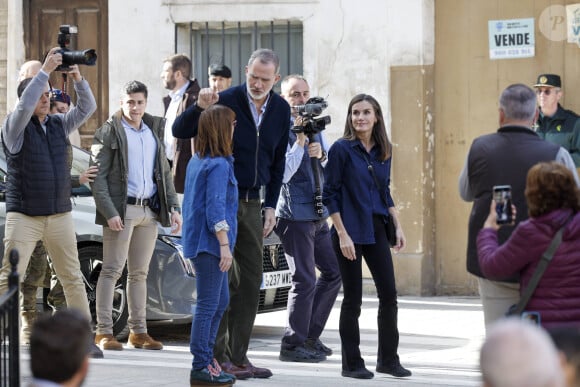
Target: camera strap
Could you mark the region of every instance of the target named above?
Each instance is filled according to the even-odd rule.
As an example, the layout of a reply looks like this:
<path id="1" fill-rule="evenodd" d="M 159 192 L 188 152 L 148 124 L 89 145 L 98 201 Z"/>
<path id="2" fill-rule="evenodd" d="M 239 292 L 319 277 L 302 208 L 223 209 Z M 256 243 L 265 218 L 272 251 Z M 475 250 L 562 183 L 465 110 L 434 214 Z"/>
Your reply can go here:
<path id="1" fill-rule="evenodd" d="M 557 231 L 548 247 L 543 254 L 529 282 L 518 303 L 512 313 L 512 314 L 519 315 L 524 311 L 528 303 L 544 273 L 552 259 L 561 242 L 563 231 L 574 216 L 573 212 L 567 219 L 562 227 Z"/>
<path id="2" fill-rule="evenodd" d="M 324 209 L 322 199 L 321 177 L 321 172 L 320 168 L 319 161 L 316 157 L 310 157 L 312 170 L 314 177 L 315 186 L 314 199 L 314 210 L 318 217 L 323 217 L 324 213 Z M 309 144 L 315 142 L 313 133 L 308 135 Z"/>
<path id="3" fill-rule="evenodd" d="M 379 182 L 374 171 L 374 169 L 367 154 L 357 146 L 353 148 L 358 151 L 361 155 L 367 164 L 367 168 L 371 174 L 372 176 L 380 196 L 388 211 L 389 206 L 387 201 L 385 197 L 381 194 L 381 190 Z"/>

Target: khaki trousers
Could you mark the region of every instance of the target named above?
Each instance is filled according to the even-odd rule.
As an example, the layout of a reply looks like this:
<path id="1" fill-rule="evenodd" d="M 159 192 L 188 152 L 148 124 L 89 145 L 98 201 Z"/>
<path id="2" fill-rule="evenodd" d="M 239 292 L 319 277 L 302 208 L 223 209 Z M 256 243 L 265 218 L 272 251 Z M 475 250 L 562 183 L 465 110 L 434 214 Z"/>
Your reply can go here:
<path id="1" fill-rule="evenodd" d="M 486 331 L 492 323 L 504 317 L 510 306 L 517 303 L 520 299 L 520 295 L 519 291 L 520 287 L 519 283 L 515 283 L 494 281 L 478 277 L 479 291 L 483 308 Z"/>
<path id="2" fill-rule="evenodd" d="M 46 216 L 29 216 L 15 212 L 8 212 L 6 216 L 3 265 L 0 271 L 0 295 L 7 291 L 8 277 L 10 272 L 9 253 L 12 249 L 16 249 L 19 254 L 18 271 L 21 281 L 27 268 L 32 253 L 38 241 L 42 240 L 53 262 L 55 272 L 63 287 L 67 304 L 70 308 L 75 308 L 82 312 L 90 321 L 91 317 L 88 304 L 87 296 L 78 258 L 78 254 L 73 220 L 70 212 Z"/>
<path id="3" fill-rule="evenodd" d="M 103 227 L 103 263 L 101 272 L 98 280 L 96 292 L 97 334 L 113 334 L 112 308 L 115 285 L 121 276 L 126 262 L 128 271 L 127 284 L 127 296 L 129 312 L 128 324 L 132 333 L 147 333 L 146 318 L 147 276 L 157 237 L 157 225 L 155 214 L 147 207 L 132 205 L 127 205 L 123 231 L 113 231 L 108 227 Z"/>

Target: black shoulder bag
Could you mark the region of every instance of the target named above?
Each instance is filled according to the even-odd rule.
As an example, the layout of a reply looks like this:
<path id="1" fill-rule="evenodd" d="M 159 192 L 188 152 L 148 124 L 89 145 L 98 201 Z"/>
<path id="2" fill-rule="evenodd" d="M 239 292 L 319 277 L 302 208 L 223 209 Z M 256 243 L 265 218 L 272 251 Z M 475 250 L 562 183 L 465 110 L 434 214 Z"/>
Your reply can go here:
<path id="1" fill-rule="evenodd" d="M 396 227 L 393 218 L 390 214 L 385 217 L 385 224 L 386 236 L 388 241 L 391 246 L 396 246 L 397 242 L 396 231 Z M 381 198 L 386 206 L 388 212 L 389 205 L 385 197 L 381 193 L 381 188 L 369 158 L 367 156 L 361 149 L 355 146 L 355 149 L 360 153 L 367 164 L 367 167 L 373 178 L 376 186 L 379 192 Z"/>
<path id="2" fill-rule="evenodd" d="M 522 295 L 518 303 L 511 306 L 506 315 L 509 316 L 520 316 L 525 309 L 540 280 L 552 259 L 554 254 L 561 243 L 563 232 L 567 225 L 574 216 L 573 213 L 566 221 L 562 227 L 557 231 L 546 251 L 542 255 L 542 257 L 539 262 L 528 285 Z"/>

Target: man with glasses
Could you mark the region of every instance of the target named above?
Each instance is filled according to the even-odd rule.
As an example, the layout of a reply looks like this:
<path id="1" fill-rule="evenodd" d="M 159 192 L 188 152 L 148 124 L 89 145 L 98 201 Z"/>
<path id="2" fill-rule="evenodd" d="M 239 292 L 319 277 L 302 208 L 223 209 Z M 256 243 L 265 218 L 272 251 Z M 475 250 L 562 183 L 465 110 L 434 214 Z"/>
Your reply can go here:
<path id="1" fill-rule="evenodd" d="M 564 109 L 559 102 L 563 95 L 560 76 L 555 74 L 540 74 L 534 87 L 536 91 L 540 113 L 534 127 L 536 131 L 542 138 L 559 145 L 568 150 L 574 161 L 576 168 L 580 167 L 580 123 L 579 116 L 572 111 Z"/>

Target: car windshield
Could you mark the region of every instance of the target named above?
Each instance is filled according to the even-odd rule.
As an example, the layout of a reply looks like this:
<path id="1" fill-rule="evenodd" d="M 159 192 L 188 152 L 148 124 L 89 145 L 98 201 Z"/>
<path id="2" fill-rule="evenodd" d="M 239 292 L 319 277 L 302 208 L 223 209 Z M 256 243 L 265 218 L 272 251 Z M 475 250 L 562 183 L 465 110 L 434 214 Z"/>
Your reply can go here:
<path id="1" fill-rule="evenodd" d="M 91 156 L 90 153 L 83 149 L 73 146 L 73 158 L 71 170 L 71 175 L 80 175 L 88 168 Z M 78 187 L 74 187 L 72 190 L 72 196 L 93 196 L 88 182 Z"/>

